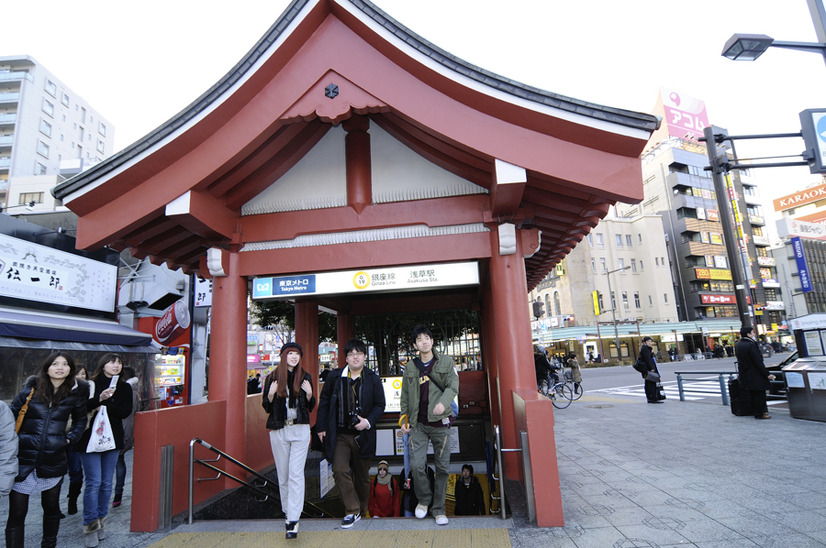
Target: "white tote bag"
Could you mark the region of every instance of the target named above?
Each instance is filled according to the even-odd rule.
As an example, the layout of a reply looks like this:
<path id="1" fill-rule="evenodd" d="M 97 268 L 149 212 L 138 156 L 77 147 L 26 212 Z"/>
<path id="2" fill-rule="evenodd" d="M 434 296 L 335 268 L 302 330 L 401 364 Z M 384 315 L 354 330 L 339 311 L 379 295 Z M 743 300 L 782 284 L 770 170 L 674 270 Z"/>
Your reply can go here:
<path id="1" fill-rule="evenodd" d="M 110 450 L 117 449 L 108 415 L 107 407 L 102 404 L 94 418 L 91 429 L 91 435 L 86 450 L 87 453 L 98 452 L 105 452 Z"/>

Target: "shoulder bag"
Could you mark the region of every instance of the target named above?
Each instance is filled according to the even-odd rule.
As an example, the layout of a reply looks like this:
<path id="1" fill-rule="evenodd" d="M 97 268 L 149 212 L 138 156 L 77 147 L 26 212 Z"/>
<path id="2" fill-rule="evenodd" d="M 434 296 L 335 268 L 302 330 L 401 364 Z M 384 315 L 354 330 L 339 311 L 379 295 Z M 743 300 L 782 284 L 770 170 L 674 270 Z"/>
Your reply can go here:
<path id="1" fill-rule="evenodd" d="M 26 414 L 35 389 L 32 387 L 24 404 L 19 411 L 16 421 L 15 428 L 15 433 L 19 433 L 22 426 L 23 421 Z"/>

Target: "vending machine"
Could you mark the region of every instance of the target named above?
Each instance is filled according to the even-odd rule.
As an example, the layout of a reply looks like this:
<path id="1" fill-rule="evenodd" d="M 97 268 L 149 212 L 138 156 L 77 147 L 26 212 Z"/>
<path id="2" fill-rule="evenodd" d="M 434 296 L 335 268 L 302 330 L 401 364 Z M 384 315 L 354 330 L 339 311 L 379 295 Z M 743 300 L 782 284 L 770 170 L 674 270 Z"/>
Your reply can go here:
<path id="1" fill-rule="evenodd" d="M 187 356 L 186 347 L 170 347 L 163 353 L 155 355 L 155 378 L 154 391 L 160 408 L 172 407 L 178 405 L 186 404 L 186 378 Z"/>

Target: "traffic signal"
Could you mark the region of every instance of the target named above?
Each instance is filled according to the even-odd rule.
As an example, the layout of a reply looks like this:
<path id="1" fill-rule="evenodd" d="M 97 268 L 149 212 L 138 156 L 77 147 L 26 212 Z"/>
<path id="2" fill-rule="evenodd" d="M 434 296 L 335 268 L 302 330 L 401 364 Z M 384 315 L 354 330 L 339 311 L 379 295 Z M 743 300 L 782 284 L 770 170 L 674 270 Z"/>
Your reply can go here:
<path id="1" fill-rule="evenodd" d="M 543 316 L 544 312 L 544 304 L 541 300 L 537 299 L 537 300 L 533 302 L 533 314 L 537 320 L 538 319 Z"/>

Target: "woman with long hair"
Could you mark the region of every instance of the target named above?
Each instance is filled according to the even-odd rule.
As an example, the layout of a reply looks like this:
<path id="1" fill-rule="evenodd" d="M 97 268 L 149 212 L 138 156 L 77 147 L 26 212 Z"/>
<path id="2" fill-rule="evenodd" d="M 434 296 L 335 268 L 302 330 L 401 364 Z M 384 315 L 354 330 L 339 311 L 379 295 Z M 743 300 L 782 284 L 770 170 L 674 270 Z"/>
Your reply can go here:
<path id="1" fill-rule="evenodd" d="M 262 404 L 268 415 L 266 426 L 270 431 L 270 441 L 277 472 L 281 502 L 286 522 L 286 539 L 298 538 L 298 524 L 304 505 L 305 481 L 304 470 L 310 442 L 310 413 L 313 409 L 316 401 L 313 393 L 311 376 L 305 371 L 300 362 L 303 355 L 302 346 L 290 341 L 281 348 L 281 361 L 278 367 L 267 376 L 264 382 Z"/>
<path id="2" fill-rule="evenodd" d="M 22 548 L 24 544 L 24 527 L 30 495 L 40 492 L 43 511 L 43 532 L 41 547 L 56 547 L 61 514 L 59 505 L 61 482 L 67 471 L 66 447 L 80 440 L 86 425 L 86 396 L 88 389 L 86 384 L 75 379 L 75 366 L 73 358 L 64 352 L 54 352 L 41 364 L 36 375 L 27 380 L 23 389 L 14 399 L 11 405 L 12 414 L 17 418 L 22 413 L 23 417 L 19 433 L 18 472 L 9 500 L 9 513 L 5 533 L 7 548 Z M 70 418 L 73 426 L 67 431 Z"/>
<path id="3" fill-rule="evenodd" d="M 106 408 L 116 448 L 102 452 L 90 452 L 86 450 L 92 433 L 91 428 L 85 429 L 78 448 L 84 451 L 81 455 L 81 459 L 85 481 L 83 496 L 83 527 L 85 547 L 92 548 L 97 546 L 99 541 L 105 539 L 104 524 L 108 511 L 113 486 L 113 479 L 119 451 L 124 445 L 124 432 L 122 420 L 130 415 L 132 408 L 132 390 L 129 384 L 119 378 L 123 368 L 123 357 L 119 354 L 109 353 L 102 356 L 91 379 L 91 387 L 85 408 L 90 412 L 98 412 L 102 405 Z M 118 381 L 113 382 L 116 376 Z"/>
<path id="4" fill-rule="evenodd" d="M 66 450 L 68 463 L 69 486 L 68 489 L 68 515 L 75 515 L 78 511 L 77 501 L 81 491 L 83 483 L 83 475 L 80 455 L 86 450 L 82 448 L 72 445 L 68 445 Z M 88 371 L 84 365 L 77 364 L 76 367 L 75 379 L 81 380 L 85 383 L 88 379 Z"/>

